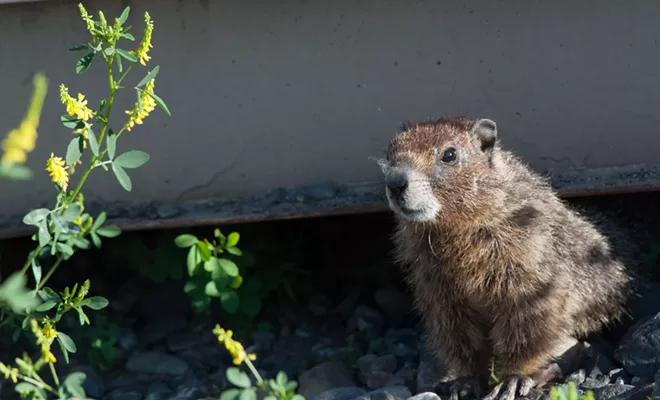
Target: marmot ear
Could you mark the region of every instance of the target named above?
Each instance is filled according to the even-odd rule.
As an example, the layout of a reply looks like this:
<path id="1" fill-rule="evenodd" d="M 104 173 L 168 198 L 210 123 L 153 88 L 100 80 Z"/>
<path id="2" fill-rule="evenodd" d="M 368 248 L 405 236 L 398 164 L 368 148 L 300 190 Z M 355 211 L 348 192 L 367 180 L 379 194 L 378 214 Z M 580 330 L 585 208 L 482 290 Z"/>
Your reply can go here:
<path id="1" fill-rule="evenodd" d="M 497 137 L 497 127 L 496 123 L 492 120 L 483 118 L 476 121 L 471 129 L 470 133 L 477 137 L 481 145 L 481 150 L 485 152 L 491 152 L 496 143 Z"/>

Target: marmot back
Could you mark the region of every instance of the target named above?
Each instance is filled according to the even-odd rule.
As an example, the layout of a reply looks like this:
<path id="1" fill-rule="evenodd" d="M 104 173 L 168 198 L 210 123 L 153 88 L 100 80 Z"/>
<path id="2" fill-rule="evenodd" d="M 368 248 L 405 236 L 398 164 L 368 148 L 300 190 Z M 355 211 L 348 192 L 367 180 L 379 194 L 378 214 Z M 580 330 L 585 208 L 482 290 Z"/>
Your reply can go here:
<path id="1" fill-rule="evenodd" d="M 493 359 L 496 375 L 506 378 L 504 384 L 493 389 L 488 398 L 513 399 L 516 393 L 525 394 L 533 384 L 541 385 L 551 378 L 552 363 L 577 339 L 602 328 L 620 317 L 630 291 L 630 279 L 622 262 L 615 257 L 608 241 L 589 221 L 567 207 L 554 193 L 548 183 L 509 152 L 500 148 L 496 123 L 489 119 L 474 120 L 455 116 L 414 124 L 390 141 L 386 159 L 381 161 L 389 205 L 396 215 L 397 229 L 394 238 L 398 260 L 404 267 L 415 297 L 416 305 L 426 323 L 428 343 L 449 369 L 448 380 L 474 378 L 483 386 Z"/>

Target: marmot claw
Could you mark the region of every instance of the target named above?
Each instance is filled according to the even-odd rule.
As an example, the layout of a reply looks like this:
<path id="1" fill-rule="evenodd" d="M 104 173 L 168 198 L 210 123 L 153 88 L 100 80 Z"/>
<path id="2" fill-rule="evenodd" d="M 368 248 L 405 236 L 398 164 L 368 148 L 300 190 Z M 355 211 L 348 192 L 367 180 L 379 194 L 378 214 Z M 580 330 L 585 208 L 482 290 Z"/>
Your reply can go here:
<path id="1" fill-rule="evenodd" d="M 481 400 L 514 400 L 519 396 L 526 396 L 530 391 L 534 387 L 535 383 L 533 379 L 525 376 L 511 376 L 504 379 L 494 387 L 492 391 Z"/>

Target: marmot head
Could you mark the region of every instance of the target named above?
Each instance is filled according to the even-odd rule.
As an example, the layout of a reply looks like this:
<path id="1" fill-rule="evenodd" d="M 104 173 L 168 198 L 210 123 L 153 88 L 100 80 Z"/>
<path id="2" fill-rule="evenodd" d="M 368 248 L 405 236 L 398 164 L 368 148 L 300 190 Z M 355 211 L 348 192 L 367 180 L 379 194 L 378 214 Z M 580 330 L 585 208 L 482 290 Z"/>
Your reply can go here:
<path id="1" fill-rule="evenodd" d="M 384 173 L 385 189 L 390 208 L 399 216 L 409 221 L 422 222 L 432 222 L 440 218 L 449 218 L 461 216 L 463 220 L 488 202 L 493 187 L 492 160 L 498 149 L 497 127 L 495 122 L 489 119 L 472 120 L 462 117 L 445 117 L 435 120 L 412 124 L 394 138 L 389 144 L 386 159 L 378 161 Z"/>

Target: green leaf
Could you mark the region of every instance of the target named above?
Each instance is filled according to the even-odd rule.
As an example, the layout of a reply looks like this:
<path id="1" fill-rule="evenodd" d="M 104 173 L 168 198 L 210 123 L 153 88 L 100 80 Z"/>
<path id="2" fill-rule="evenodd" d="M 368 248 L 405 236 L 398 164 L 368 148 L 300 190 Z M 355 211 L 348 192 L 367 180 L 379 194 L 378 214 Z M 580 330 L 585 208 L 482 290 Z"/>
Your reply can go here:
<path id="1" fill-rule="evenodd" d="M 27 225 L 35 225 L 43 220 L 50 214 L 51 210 L 44 208 L 36 209 L 31 211 L 23 217 L 22 222 Z"/>
<path id="2" fill-rule="evenodd" d="M 84 325 L 86 322 L 89 326 L 90 322 L 89 319 L 82 309 L 81 307 L 76 307 L 75 309 L 78 313 L 79 317 L 79 321 L 81 325 Z"/>
<path id="3" fill-rule="evenodd" d="M 219 400 L 237 400 L 240 395 L 242 391 L 239 389 L 231 389 L 224 391 L 221 395 Z"/>
<path id="4" fill-rule="evenodd" d="M 282 371 L 279 371 L 276 377 L 276 381 L 281 387 L 285 386 L 288 380 L 286 373 Z"/>
<path id="5" fill-rule="evenodd" d="M 122 73 L 123 71 L 123 65 L 121 59 L 121 55 L 120 57 L 119 53 L 115 52 L 115 57 L 117 64 L 119 72 Z"/>
<path id="6" fill-rule="evenodd" d="M 160 97 L 155 94 L 148 91 L 144 90 L 144 94 L 145 93 L 154 99 L 158 106 L 162 108 L 170 117 L 172 115 L 164 102 Z"/>
<path id="7" fill-rule="evenodd" d="M 129 33 L 125 33 L 121 34 L 121 37 L 123 37 L 129 40 L 134 41 L 135 41 L 135 39 L 133 35 Z"/>
<path id="8" fill-rule="evenodd" d="M 101 248 L 102 243 L 100 238 L 95 232 L 91 232 L 90 235 L 92 237 L 92 241 L 97 248 Z"/>
<path id="9" fill-rule="evenodd" d="M 231 286 L 233 289 L 237 289 L 241 287 L 243 280 L 242 276 L 239 275 L 235 277 L 234 278 L 232 281 Z"/>
<path id="10" fill-rule="evenodd" d="M 87 397 L 85 392 L 82 386 L 86 379 L 86 374 L 82 372 L 75 372 L 68 375 L 63 384 L 67 391 L 72 395 L 77 398 L 82 399 Z"/>
<path id="11" fill-rule="evenodd" d="M 297 389 L 298 383 L 295 381 L 290 381 L 286 383 L 285 387 L 286 391 L 291 392 L 295 391 L 296 387 Z"/>
<path id="12" fill-rule="evenodd" d="M 91 228 L 91 231 L 95 231 L 100 227 L 101 227 L 104 222 L 106 221 L 107 215 L 105 211 L 102 211 L 98 216 L 94 222 Z"/>
<path id="13" fill-rule="evenodd" d="M 37 307 L 36 307 L 35 311 L 40 312 L 44 312 L 48 311 L 53 308 L 58 304 L 58 302 L 54 300 L 50 300 L 48 301 L 43 303 Z"/>
<path id="14" fill-rule="evenodd" d="M 31 263 L 31 267 L 35 280 L 35 285 L 38 287 L 42 277 L 42 268 L 39 262 L 36 257 L 34 258 L 33 258 Z"/>
<path id="15" fill-rule="evenodd" d="M 127 51 L 122 49 L 117 48 L 116 51 L 119 54 L 124 58 L 129 61 L 134 63 L 138 61 L 137 57 L 135 55 L 131 54 Z"/>
<path id="16" fill-rule="evenodd" d="M 210 259 L 204 262 L 204 270 L 212 273 L 220 268 L 220 265 L 217 258 L 215 257 L 211 257 Z"/>
<path id="17" fill-rule="evenodd" d="M 159 66 L 155 66 L 137 85 L 138 88 L 142 88 L 144 86 L 158 75 L 159 71 Z"/>
<path id="18" fill-rule="evenodd" d="M 254 388 L 250 388 L 242 391 L 239 400 L 257 400 L 257 397 L 256 392 Z"/>
<path id="19" fill-rule="evenodd" d="M 39 246 L 44 247 L 50 242 L 52 238 L 49 232 L 48 231 L 47 223 L 44 221 L 38 225 L 38 234 Z"/>
<path id="20" fill-rule="evenodd" d="M 292 400 L 305 400 L 304 396 L 303 396 L 299 394 L 295 394 L 291 399 Z"/>
<path id="21" fill-rule="evenodd" d="M 67 51 L 73 52 L 84 51 L 89 50 L 89 46 L 86 44 L 82 45 L 78 45 L 71 48 Z"/>
<path id="22" fill-rule="evenodd" d="M 83 127 L 85 123 L 76 117 L 77 116 L 61 115 L 60 119 L 62 123 L 66 128 L 73 129 L 78 129 Z"/>
<path id="23" fill-rule="evenodd" d="M 80 141 L 79 137 L 74 137 L 70 142 L 67 148 L 66 159 L 66 164 L 71 165 L 79 160 L 82 154 L 80 151 L 79 141 Z"/>
<path id="24" fill-rule="evenodd" d="M 14 180 L 26 180 L 32 178 L 32 173 L 30 169 L 24 165 L 20 165 L 14 164 L 12 165 L 0 165 L 0 176 L 2 176 Z"/>
<path id="25" fill-rule="evenodd" d="M 45 301 L 54 300 L 58 302 L 59 304 L 62 300 L 61 297 L 52 289 L 48 287 L 47 287 L 39 291 L 39 296 Z"/>
<path id="26" fill-rule="evenodd" d="M 231 277 L 235 277 L 238 275 L 239 271 L 237 265 L 232 261 L 224 258 L 220 258 L 218 261 L 223 270 Z"/>
<path id="27" fill-rule="evenodd" d="M 87 129 L 88 135 L 88 141 L 90 145 L 91 152 L 96 156 L 100 155 L 99 154 L 99 144 L 95 134 L 91 128 L 92 127 L 88 127 Z"/>
<path id="28" fill-rule="evenodd" d="M 199 250 L 199 253 L 202 261 L 207 261 L 211 258 L 211 254 L 210 249 L 209 249 L 207 244 L 203 242 L 197 242 L 196 246 Z"/>
<path id="29" fill-rule="evenodd" d="M 130 6 L 127 6 L 119 17 L 118 22 L 120 26 L 124 24 L 127 20 L 129 16 L 130 12 Z"/>
<path id="30" fill-rule="evenodd" d="M 121 229 L 115 226 L 105 226 L 96 230 L 97 234 L 104 237 L 111 238 L 119 236 L 121 233 Z"/>
<path id="31" fill-rule="evenodd" d="M 62 344 L 67 351 L 71 353 L 75 353 L 77 350 L 77 348 L 75 344 L 71 338 L 67 335 L 62 332 L 58 332 L 57 334 L 57 338 Z"/>
<path id="32" fill-rule="evenodd" d="M 235 367 L 227 368 L 226 373 L 227 380 L 234 385 L 240 388 L 252 388 L 252 383 L 250 379 L 246 373 L 242 371 Z"/>
<path id="33" fill-rule="evenodd" d="M 177 236 L 175 239 L 175 245 L 180 248 L 187 248 L 194 245 L 198 242 L 198 238 L 196 236 L 189 234 L 184 234 Z"/>
<path id="34" fill-rule="evenodd" d="M 120 155 L 115 159 L 114 159 L 113 163 L 123 168 L 137 168 L 143 165 L 150 160 L 150 156 L 146 153 L 141 151 L 135 150 L 131 150 Z"/>
<path id="35" fill-rule="evenodd" d="M 79 248 L 84 250 L 88 249 L 92 246 L 91 245 L 90 241 L 85 238 L 76 236 L 72 240 L 74 245 Z"/>
<path id="36" fill-rule="evenodd" d="M 63 243 L 59 242 L 61 243 L 56 243 L 57 250 L 59 250 L 67 258 L 74 254 L 74 249 L 70 246 L 67 244 Z"/>
<path id="37" fill-rule="evenodd" d="M 87 71 L 91 65 L 92 62 L 94 58 L 94 53 L 88 53 L 88 54 L 79 59 L 76 64 L 76 72 L 77 74 L 81 74 Z"/>
<path id="38" fill-rule="evenodd" d="M 43 399 L 46 399 L 48 396 L 45 390 L 31 383 L 25 382 L 20 382 L 15 385 L 15 391 L 21 394 L 28 395 L 32 393 L 38 396 Z"/>
<path id="39" fill-rule="evenodd" d="M 116 151 L 116 148 L 117 136 L 110 130 L 108 135 L 106 137 L 106 144 L 109 158 L 112 160 L 114 159 Z"/>
<path id="40" fill-rule="evenodd" d="M 238 247 L 229 247 L 225 250 L 230 254 L 238 256 L 242 256 L 243 253 L 242 252 Z"/>
<path id="41" fill-rule="evenodd" d="M 228 290 L 220 292 L 220 299 L 222 307 L 229 313 L 232 314 L 238 309 L 239 303 L 239 299 L 237 293 L 232 290 Z"/>
<path id="42" fill-rule="evenodd" d="M 82 211 L 82 209 L 80 205 L 76 204 L 72 204 L 67 207 L 66 212 L 62 215 L 62 219 L 67 222 L 71 222 L 76 220 L 80 215 Z"/>
<path id="43" fill-rule="evenodd" d="M 265 396 L 263 400 L 277 400 L 277 397 L 276 397 L 272 395 L 268 395 L 266 396 Z"/>
<path id="44" fill-rule="evenodd" d="M 239 233 L 235 232 L 233 232 L 228 235 L 227 240 L 226 246 L 229 247 L 233 247 L 237 245 L 239 241 L 240 237 Z"/>
<path id="45" fill-rule="evenodd" d="M 117 179 L 120 184 L 125 190 L 130 192 L 132 188 L 132 183 L 129 176 L 128 175 L 123 168 L 122 168 L 114 163 L 112 163 L 112 169 Z"/>
<path id="46" fill-rule="evenodd" d="M 85 306 L 90 308 L 94 310 L 100 310 L 108 306 L 109 302 L 106 298 L 99 296 L 94 296 L 84 299 L 80 304 L 81 306 Z"/>
<path id="47" fill-rule="evenodd" d="M 106 56 L 111 57 L 115 54 L 115 49 L 111 47 L 108 47 L 103 51 Z"/>
<path id="48" fill-rule="evenodd" d="M 197 267 L 200 261 L 201 261 L 199 255 L 197 246 L 192 246 L 189 250 L 187 257 L 187 267 L 189 276 L 193 276 L 197 269 Z"/>
<path id="49" fill-rule="evenodd" d="M 213 281 L 209 281 L 205 286 L 205 293 L 207 296 L 214 297 L 220 297 L 221 294 L 217 287 L 215 282 Z"/>

